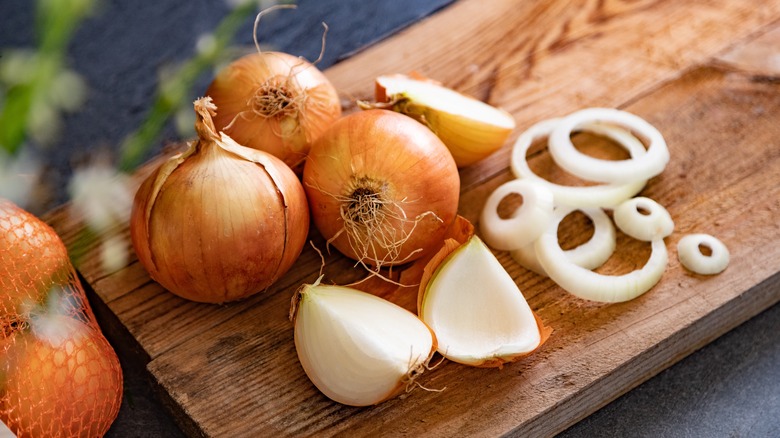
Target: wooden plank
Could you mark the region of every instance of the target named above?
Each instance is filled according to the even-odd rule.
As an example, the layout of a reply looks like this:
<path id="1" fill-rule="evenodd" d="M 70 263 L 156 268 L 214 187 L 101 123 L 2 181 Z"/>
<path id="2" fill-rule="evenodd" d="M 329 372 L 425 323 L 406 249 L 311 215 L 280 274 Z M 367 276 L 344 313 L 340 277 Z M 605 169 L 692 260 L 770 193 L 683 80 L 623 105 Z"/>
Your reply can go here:
<path id="1" fill-rule="evenodd" d="M 348 408 L 329 401 L 310 384 L 296 361 L 291 326 L 284 316 L 290 294 L 277 294 L 264 306 L 247 311 L 153 360 L 149 368 L 166 390 L 193 417 L 205 435 L 239 435 L 259 430 L 287 434 L 408 435 L 425 433 L 435 436 L 516 433 L 547 436 L 564 428 L 780 299 L 780 248 L 766 242 L 780 242 L 780 226 L 775 219 L 780 212 L 780 156 L 776 138 L 780 135 L 780 86 L 716 68 L 696 69 L 626 108 L 651 120 L 663 132 L 675 154 L 666 171 L 651 183 L 644 193 L 665 204 L 677 223 L 676 233 L 668 239 L 671 262 L 662 282 L 649 293 L 629 303 L 609 305 L 586 302 L 567 295 L 552 283 L 515 265 L 503 253 L 501 258 L 543 320 L 556 330 L 541 352 L 499 371 L 470 368 L 447 362 L 423 378 L 425 387 L 448 389 L 441 393 L 417 391 L 404 398 L 366 409 Z M 695 276 L 680 267 L 673 248 L 683 234 L 700 231 L 713 233 L 730 245 L 733 263 L 724 274 L 711 277 Z M 214 406 L 203 399 L 228 401 L 230 407 L 215 415 Z M 627 256 L 610 269 L 626 271 Z M 751 109 L 761 105 L 766 112 L 757 118 Z M 483 200 L 482 187 L 467 194 Z M 738 167 L 729 157 L 742 150 Z"/>
<path id="2" fill-rule="evenodd" d="M 677 233 L 669 239 L 671 265 L 661 284 L 646 296 L 627 304 L 607 306 L 572 299 L 551 283 L 515 265 L 504 252 L 498 255 L 541 316 L 556 332 L 544 349 L 527 360 L 500 370 L 476 370 L 449 363 L 426 375 L 425 386 L 449 388 L 442 394 L 414 392 L 407 398 L 367 409 L 347 408 L 328 401 L 306 380 L 294 355 L 291 326 L 285 318 L 291 292 L 303 281 L 312 281 L 320 271 L 320 256 L 308 248 L 292 270 L 267 293 L 227 306 L 204 305 L 180 300 L 149 280 L 132 255 L 127 269 L 106 273 L 99 262 L 99 245 L 82 246 L 80 271 L 152 361 L 149 367 L 169 396 L 173 407 L 194 434 L 223 435 L 254 435 L 260 429 L 286 434 L 324 432 L 371 433 L 390 422 L 396 435 L 426 432 L 443 435 L 470 433 L 500 434 L 513 430 L 536 434 L 558 431 L 742 321 L 777 301 L 778 245 L 780 237 L 776 223 L 778 191 L 778 84 L 773 73 L 746 53 L 759 47 L 776 48 L 780 1 L 765 2 L 761 9 L 739 1 L 687 2 L 628 2 L 606 1 L 492 2 L 490 8 L 475 0 L 461 0 L 448 9 L 326 72 L 344 94 L 368 99 L 375 74 L 415 69 L 510 110 L 522 129 L 536 120 L 592 105 L 622 107 L 645 117 L 665 134 L 672 150 L 672 162 L 664 174 L 652 180 L 644 193 L 664 203 L 678 222 Z M 725 274 L 707 279 L 685 273 L 676 262 L 673 249 L 682 232 L 711 231 L 732 246 L 734 262 Z M 486 194 L 508 178 L 508 146 L 483 162 L 462 171 L 463 190 L 459 212 L 475 222 Z M 70 248 L 78 242 L 83 221 L 66 208 L 49 217 Z M 648 250 L 621 237 L 620 245 L 640 251 L 634 255 L 624 251 L 604 271 L 626 270 L 646 256 Z M 356 276 L 350 262 L 333 255 L 324 273 L 332 281 L 344 283 Z M 540 152 L 532 161 L 541 168 L 550 167 L 550 157 Z M 718 55 L 713 67 L 698 66 Z M 126 236 L 127 230 L 119 228 L 110 232 Z M 751 45 L 735 45 L 749 36 Z M 739 72 L 752 65 L 749 75 Z"/>

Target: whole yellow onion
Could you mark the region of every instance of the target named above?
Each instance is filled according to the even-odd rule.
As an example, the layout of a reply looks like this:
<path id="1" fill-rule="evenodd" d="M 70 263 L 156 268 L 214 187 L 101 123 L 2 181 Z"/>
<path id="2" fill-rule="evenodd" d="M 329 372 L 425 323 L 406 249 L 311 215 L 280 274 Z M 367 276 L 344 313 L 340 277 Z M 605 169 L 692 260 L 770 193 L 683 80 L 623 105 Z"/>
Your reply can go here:
<path id="1" fill-rule="evenodd" d="M 304 191 L 294 172 L 280 160 L 267 153 L 242 146 L 223 133 L 218 134 L 212 120 L 217 108 L 207 96 L 195 102 L 197 140 L 184 152 L 170 158 L 151 174 L 137 192 L 132 210 L 130 227 L 133 245 L 140 261 L 152 278 L 174 294 L 198 302 L 219 303 L 241 299 L 266 289 L 289 269 L 300 254 L 308 234 L 309 214 Z"/>
<path id="2" fill-rule="evenodd" d="M 217 128 L 225 132 L 242 145 L 267 152 L 281 159 L 298 173 L 302 172 L 302 166 L 312 142 L 324 132 L 341 114 L 341 105 L 336 91 L 327 78 L 312 64 L 301 58 L 281 52 L 259 52 L 244 56 L 230 64 L 219 72 L 206 91 L 206 95 L 211 96 L 220 110 L 214 121 Z"/>

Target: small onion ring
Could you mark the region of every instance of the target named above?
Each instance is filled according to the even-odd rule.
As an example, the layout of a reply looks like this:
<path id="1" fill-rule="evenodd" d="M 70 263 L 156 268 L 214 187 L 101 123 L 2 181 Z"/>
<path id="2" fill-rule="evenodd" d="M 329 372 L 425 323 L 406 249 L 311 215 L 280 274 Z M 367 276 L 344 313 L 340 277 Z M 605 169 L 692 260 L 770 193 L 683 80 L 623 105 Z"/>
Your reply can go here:
<path id="1" fill-rule="evenodd" d="M 587 180 L 614 184 L 627 183 L 641 179 L 645 180 L 660 174 L 664 169 L 669 160 L 669 152 L 664 138 L 656 128 L 638 116 L 627 112 L 609 108 L 587 108 L 573 113 L 563 118 L 550 133 L 548 142 L 550 154 L 559 166 L 574 175 Z M 592 124 L 599 122 L 613 123 L 638 133 L 649 140 L 649 145 L 645 154 L 626 160 L 614 161 L 595 158 L 578 151 L 574 146 L 570 137 L 573 131 L 591 131 Z"/>
<path id="2" fill-rule="evenodd" d="M 730 259 L 730 254 L 726 246 L 718 239 L 708 234 L 689 234 L 680 239 L 677 246 L 678 257 L 682 265 L 686 268 L 695 273 L 705 275 L 717 274 L 725 270 L 729 263 Z M 700 246 L 707 246 L 711 251 L 711 255 L 705 255 L 700 250 Z"/>
<path id="3" fill-rule="evenodd" d="M 516 249 L 533 242 L 544 232 L 553 213 L 553 196 L 550 190 L 532 181 L 515 179 L 507 182 L 496 188 L 488 198 L 482 211 L 480 221 L 480 227 L 484 242 L 494 249 L 507 251 Z M 510 218 L 504 219 L 498 215 L 497 209 L 502 199 L 514 193 L 523 197 L 523 204 L 513 212 Z"/>
<path id="4" fill-rule="evenodd" d="M 651 255 L 644 267 L 626 274 L 617 276 L 603 275 L 576 265 L 568 260 L 558 242 L 557 232 L 558 226 L 563 218 L 572 210 L 562 208 L 555 211 L 553 222 L 548 229 L 535 243 L 535 251 L 540 263 L 551 279 L 568 292 L 580 298 L 600 302 L 624 302 L 637 297 L 652 288 L 661 278 L 665 270 L 668 260 L 668 254 L 663 240 L 659 239 L 652 242 L 652 250 Z"/>
<path id="5" fill-rule="evenodd" d="M 563 251 L 569 261 L 585 269 L 592 270 L 601 266 L 609 259 L 614 252 L 616 244 L 616 234 L 614 225 L 605 212 L 599 208 L 577 208 L 569 210 L 569 213 L 579 210 L 593 221 L 594 233 L 588 241 L 574 248 Z M 547 276 L 536 255 L 533 242 L 509 253 L 513 259 L 522 266 L 541 275 Z"/>
<path id="6" fill-rule="evenodd" d="M 526 158 L 527 152 L 535 140 L 549 135 L 562 119 L 547 119 L 533 125 L 520 135 L 514 144 L 511 159 L 511 168 L 514 175 L 518 178 L 534 180 L 552 190 L 556 204 L 568 205 L 578 207 L 612 207 L 637 194 L 644 188 L 646 181 L 637 179 L 629 183 L 623 184 L 610 184 L 590 186 L 569 186 L 561 185 L 548 181 L 534 173 L 528 165 Z M 645 154 L 646 150 L 640 141 L 629 132 L 621 128 L 613 126 L 600 124 L 587 125 L 589 131 L 609 138 L 616 142 L 627 150 L 632 158 L 637 158 Z"/>
<path id="7" fill-rule="evenodd" d="M 652 199 L 645 197 L 636 197 L 623 202 L 615 208 L 613 215 L 615 223 L 620 230 L 634 239 L 644 241 L 651 241 L 664 238 L 670 235 L 674 229 L 674 223 L 668 211 L 661 205 Z M 639 209 L 646 210 L 648 214 L 641 213 Z"/>

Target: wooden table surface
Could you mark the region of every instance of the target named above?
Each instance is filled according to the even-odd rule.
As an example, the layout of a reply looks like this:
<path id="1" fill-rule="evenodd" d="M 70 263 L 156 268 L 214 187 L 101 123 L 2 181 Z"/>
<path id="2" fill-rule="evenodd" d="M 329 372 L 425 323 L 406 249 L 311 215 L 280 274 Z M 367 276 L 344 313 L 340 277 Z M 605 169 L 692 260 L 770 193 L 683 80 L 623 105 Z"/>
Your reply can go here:
<path id="1" fill-rule="evenodd" d="M 119 271 L 105 272 L 99 260 L 100 243 L 77 249 L 84 260 L 78 268 L 107 312 L 106 323 L 130 334 L 168 406 L 187 434 L 217 436 L 254 436 L 258 434 L 457 435 L 550 435 L 561 431 L 780 300 L 780 108 L 780 1 L 763 2 L 762 7 L 735 0 L 700 2 L 647 1 L 643 2 L 495 1 L 462 0 L 325 70 L 346 100 L 371 98 L 372 80 L 377 74 L 415 70 L 513 113 L 519 127 L 512 139 L 533 122 L 591 106 L 614 107 L 636 113 L 654 124 L 666 138 L 673 158 L 664 173 L 650 181 L 642 194 L 663 203 L 676 221 L 676 231 L 667 241 L 671 262 L 661 282 L 645 295 L 629 303 L 605 305 L 578 300 L 548 281 L 514 264 L 506 253 L 496 253 L 544 322 L 555 330 L 547 345 L 527 359 L 499 370 L 474 369 L 447 362 L 424 377 L 425 386 L 448 387 L 443 393 L 416 392 L 373 408 L 346 408 L 327 399 L 310 384 L 297 362 L 286 312 L 291 293 L 304 281 L 313 281 L 321 267 L 317 254 L 307 249 L 291 271 L 271 290 L 241 303 L 218 306 L 195 304 L 175 297 L 150 280 L 134 257 Z M 679 238 L 690 232 L 710 232 L 728 243 L 733 261 L 725 273 L 710 277 L 694 275 L 680 267 L 674 249 Z M 461 171 L 461 214 L 476 223 L 485 196 L 508 178 L 510 144 L 486 160 Z M 602 272 L 625 272 L 642 263 L 648 249 L 621 235 L 621 250 Z M 68 244 L 75 245 L 83 222 L 66 207 L 47 216 Z M 330 281 L 341 283 L 357 276 L 348 260 L 332 255 L 325 270 Z M 552 178 L 561 178 L 545 150 L 534 153 L 531 164 Z M 411 308 L 410 296 L 389 297 Z M 108 233 L 127 237 L 126 226 Z"/>

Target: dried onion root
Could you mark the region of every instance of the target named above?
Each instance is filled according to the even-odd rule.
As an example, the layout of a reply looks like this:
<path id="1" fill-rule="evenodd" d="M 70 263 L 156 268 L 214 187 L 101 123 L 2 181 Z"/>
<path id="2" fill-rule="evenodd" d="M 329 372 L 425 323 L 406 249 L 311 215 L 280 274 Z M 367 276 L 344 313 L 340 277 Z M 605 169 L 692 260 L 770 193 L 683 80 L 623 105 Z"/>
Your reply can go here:
<path id="1" fill-rule="evenodd" d="M 725 270 L 729 263 L 730 259 L 730 254 L 727 247 L 719 239 L 707 234 L 689 234 L 680 239 L 677 246 L 678 257 L 682 265 L 686 268 L 695 273 L 705 275 L 710 275 L 717 274 Z M 702 252 L 703 247 L 709 249 L 710 254 L 708 255 Z"/>

